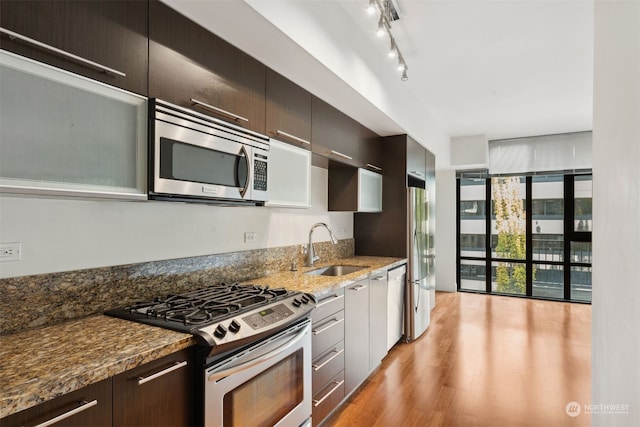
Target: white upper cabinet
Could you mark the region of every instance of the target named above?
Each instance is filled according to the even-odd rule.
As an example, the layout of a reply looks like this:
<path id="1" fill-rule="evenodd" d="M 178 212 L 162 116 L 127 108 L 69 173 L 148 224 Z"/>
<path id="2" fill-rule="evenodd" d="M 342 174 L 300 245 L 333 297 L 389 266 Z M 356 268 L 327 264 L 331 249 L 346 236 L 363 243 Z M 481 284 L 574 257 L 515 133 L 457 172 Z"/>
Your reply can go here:
<path id="1" fill-rule="evenodd" d="M 358 171 L 358 212 L 382 212 L 382 175 L 365 169 L 359 168 Z"/>
<path id="2" fill-rule="evenodd" d="M 0 192 L 7 193 L 53 195 L 89 198 L 146 199 L 147 102 L 144 97 L 41 63 L 2 51 L 0 57 L 0 155 Z"/>
<path id="3" fill-rule="evenodd" d="M 268 199 L 267 206 L 272 206 L 302 208 L 307 208 L 311 206 L 311 152 L 306 150 L 271 138 L 270 145 L 268 175 Z"/>

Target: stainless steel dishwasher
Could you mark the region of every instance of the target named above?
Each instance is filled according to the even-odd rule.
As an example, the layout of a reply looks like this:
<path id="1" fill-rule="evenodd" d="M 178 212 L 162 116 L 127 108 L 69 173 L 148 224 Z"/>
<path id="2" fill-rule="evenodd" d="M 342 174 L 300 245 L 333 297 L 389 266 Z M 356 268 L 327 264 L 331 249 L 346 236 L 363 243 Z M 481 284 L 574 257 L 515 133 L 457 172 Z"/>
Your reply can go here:
<path id="1" fill-rule="evenodd" d="M 388 271 L 388 294 L 387 317 L 388 326 L 387 331 L 387 351 L 393 347 L 402 337 L 404 332 L 404 309 L 406 280 L 406 264 Z"/>

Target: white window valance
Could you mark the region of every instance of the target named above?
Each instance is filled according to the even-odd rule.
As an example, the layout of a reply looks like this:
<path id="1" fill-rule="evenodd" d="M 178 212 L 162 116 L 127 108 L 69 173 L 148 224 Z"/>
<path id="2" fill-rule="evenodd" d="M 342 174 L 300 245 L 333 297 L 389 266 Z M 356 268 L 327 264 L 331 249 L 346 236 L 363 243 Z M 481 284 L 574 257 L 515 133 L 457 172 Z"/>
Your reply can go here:
<path id="1" fill-rule="evenodd" d="M 496 175 L 538 173 L 562 171 L 579 171 L 592 169 L 592 131 L 581 132 L 498 140 L 489 141 L 489 174 Z"/>

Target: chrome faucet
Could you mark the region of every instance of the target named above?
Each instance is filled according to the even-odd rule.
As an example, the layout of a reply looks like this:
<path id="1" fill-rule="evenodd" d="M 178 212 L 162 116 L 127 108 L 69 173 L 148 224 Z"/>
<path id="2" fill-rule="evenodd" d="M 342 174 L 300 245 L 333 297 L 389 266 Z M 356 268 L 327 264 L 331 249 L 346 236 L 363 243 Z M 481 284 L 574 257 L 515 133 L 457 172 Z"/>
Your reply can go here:
<path id="1" fill-rule="evenodd" d="M 313 266 L 315 261 L 319 260 L 319 256 L 316 255 L 315 249 L 313 245 L 312 238 L 312 234 L 314 229 L 320 226 L 326 228 L 329 233 L 331 240 L 332 244 L 337 244 L 338 240 L 335 237 L 330 229 L 326 223 L 315 223 L 311 228 L 309 234 L 309 242 L 307 248 L 307 261 L 306 266 Z"/>

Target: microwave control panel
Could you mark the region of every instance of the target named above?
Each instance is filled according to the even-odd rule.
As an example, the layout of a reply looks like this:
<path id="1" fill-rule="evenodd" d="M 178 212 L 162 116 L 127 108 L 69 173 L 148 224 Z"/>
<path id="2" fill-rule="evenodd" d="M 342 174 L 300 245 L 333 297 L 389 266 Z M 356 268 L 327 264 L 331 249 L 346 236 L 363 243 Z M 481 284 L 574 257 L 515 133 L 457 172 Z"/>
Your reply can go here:
<path id="1" fill-rule="evenodd" d="M 262 160 L 254 159 L 254 185 L 253 189 L 260 191 L 267 191 L 267 162 Z"/>

